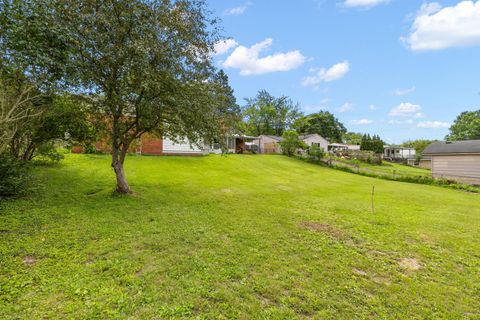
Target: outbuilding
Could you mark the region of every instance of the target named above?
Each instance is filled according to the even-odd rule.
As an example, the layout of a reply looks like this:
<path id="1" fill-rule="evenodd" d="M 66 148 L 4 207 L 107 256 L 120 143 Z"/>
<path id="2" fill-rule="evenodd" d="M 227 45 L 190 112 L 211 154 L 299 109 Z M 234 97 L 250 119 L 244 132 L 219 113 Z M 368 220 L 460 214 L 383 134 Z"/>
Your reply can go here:
<path id="1" fill-rule="evenodd" d="M 465 141 L 441 142 L 434 142 L 425 149 L 422 155 L 431 159 L 432 176 L 435 178 L 445 178 L 471 184 L 480 185 L 480 140 L 469 140 Z"/>

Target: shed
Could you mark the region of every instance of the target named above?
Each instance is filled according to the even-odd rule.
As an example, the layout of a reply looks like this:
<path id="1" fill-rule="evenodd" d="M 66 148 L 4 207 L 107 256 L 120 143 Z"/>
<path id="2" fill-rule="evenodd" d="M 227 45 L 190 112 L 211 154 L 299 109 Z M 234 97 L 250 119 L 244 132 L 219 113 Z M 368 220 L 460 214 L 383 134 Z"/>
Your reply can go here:
<path id="1" fill-rule="evenodd" d="M 434 178 L 445 178 L 471 184 L 480 185 L 480 140 L 469 140 L 465 141 L 443 142 L 435 142 L 428 146 L 423 152 L 423 156 L 431 158 L 431 164 L 432 174 Z"/>

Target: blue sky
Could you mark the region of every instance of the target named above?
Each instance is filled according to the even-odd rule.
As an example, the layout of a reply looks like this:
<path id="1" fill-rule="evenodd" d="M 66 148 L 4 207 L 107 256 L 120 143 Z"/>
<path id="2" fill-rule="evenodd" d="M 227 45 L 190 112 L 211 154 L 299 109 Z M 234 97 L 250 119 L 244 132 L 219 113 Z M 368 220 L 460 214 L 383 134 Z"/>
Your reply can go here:
<path id="1" fill-rule="evenodd" d="M 351 131 L 380 134 L 387 142 L 396 143 L 415 138 L 442 139 L 448 132 L 448 128 L 460 111 L 480 109 L 480 1 L 441 0 L 435 3 L 418 0 L 262 0 L 242 1 L 208 0 L 209 6 L 222 19 L 223 35 L 229 41 L 218 44 L 215 61 L 228 75 L 239 104 L 244 106 L 244 98 L 253 96 L 262 88 L 276 96 L 285 95 L 298 102 L 305 113 L 327 110 L 335 114 Z"/>

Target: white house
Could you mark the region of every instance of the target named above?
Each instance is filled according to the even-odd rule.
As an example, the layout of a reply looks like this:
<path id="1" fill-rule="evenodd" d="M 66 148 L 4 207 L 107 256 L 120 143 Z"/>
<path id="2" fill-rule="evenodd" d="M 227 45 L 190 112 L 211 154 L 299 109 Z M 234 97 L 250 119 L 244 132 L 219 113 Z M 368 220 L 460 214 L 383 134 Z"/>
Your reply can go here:
<path id="1" fill-rule="evenodd" d="M 328 145 L 328 150 L 332 152 L 352 151 L 358 151 L 360 150 L 360 146 L 358 145 L 352 145 L 340 143 L 333 143 Z"/>
<path id="2" fill-rule="evenodd" d="M 262 135 L 258 137 L 258 140 L 254 140 L 254 143 L 258 144 L 260 154 L 261 153 L 282 153 L 280 143 L 283 139 L 282 137 L 271 135 Z M 325 151 L 329 150 L 328 149 L 329 142 L 318 134 L 309 134 L 300 136 L 299 135 L 299 139 L 303 141 L 307 146 L 311 146 L 316 145 Z"/>
<path id="3" fill-rule="evenodd" d="M 329 142 L 324 138 L 318 134 L 309 134 L 307 135 L 299 136 L 299 139 L 303 141 L 308 147 L 315 145 L 323 149 L 325 152 L 328 151 Z"/>
<path id="4" fill-rule="evenodd" d="M 416 154 L 416 150 L 413 148 L 394 146 L 384 146 L 384 157 L 390 159 L 394 160 L 395 159 L 411 159 L 415 158 Z"/>

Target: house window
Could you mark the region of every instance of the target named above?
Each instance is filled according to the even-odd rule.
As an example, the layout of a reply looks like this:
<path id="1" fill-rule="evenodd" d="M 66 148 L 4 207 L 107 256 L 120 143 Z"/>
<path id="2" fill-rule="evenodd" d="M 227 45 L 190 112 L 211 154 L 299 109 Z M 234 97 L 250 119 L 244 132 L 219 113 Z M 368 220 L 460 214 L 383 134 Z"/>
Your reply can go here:
<path id="1" fill-rule="evenodd" d="M 320 143 L 315 143 L 313 141 L 311 145 L 314 146 L 320 147 Z"/>

